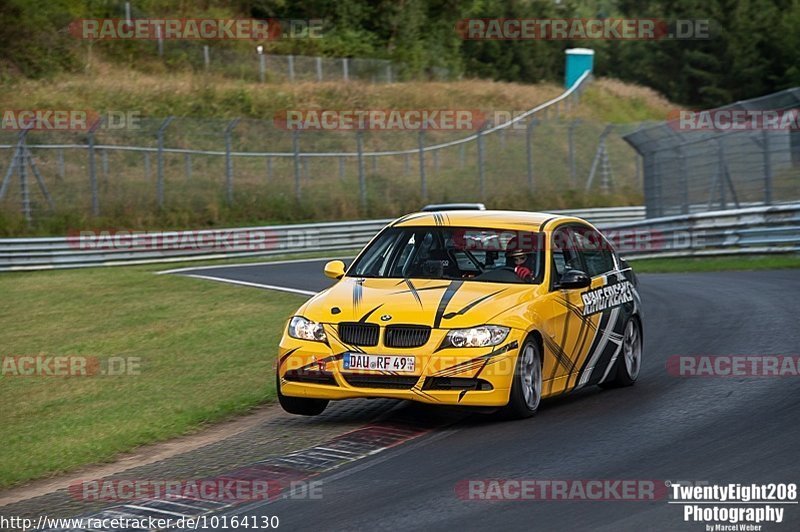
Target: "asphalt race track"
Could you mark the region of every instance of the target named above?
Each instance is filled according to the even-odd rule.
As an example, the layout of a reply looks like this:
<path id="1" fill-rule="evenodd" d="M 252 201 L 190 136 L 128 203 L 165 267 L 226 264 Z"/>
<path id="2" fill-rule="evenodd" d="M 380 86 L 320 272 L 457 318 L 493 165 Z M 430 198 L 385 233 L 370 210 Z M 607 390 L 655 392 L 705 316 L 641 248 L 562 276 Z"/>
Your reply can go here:
<path id="1" fill-rule="evenodd" d="M 683 522 L 683 507 L 664 498 L 654 501 L 495 501 L 463 500 L 456 495 L 456 485 L 468 479 L 629 480 L 653 479 L 662 487 L 667 480 L 707 482 L 714 484 L 797 482 L 800 477 L 800 396 L 797 377 L 679 377 L 668 374 L 665 361 L 672 355 L 797 355 L 800 338 L 800 271 L 774 271 L 640 275 L 645 320 L 643 368 L 636 386 L 615 390 L 588 389 L 567 397 L 545 401 L 534 419 L 506 422 L 479 413 L 454 414 L 453 423 L 419 438 L 322 476 L 324 493 L 321 500 L 282 500 L 254 503 L 228 513 L 279 516 L 283 530 L 463 529 L 568 530 L 705 530 L 704 522 Z M 311 291 L 323 289 L 331 283 L 322 276 L 323 260 L 284 264 L 209 268 L 187 273 Z M 782 525 L 766 523 L 763 530 L 797 530 L 800 507 L 786 504 Z M 401 403 L 392 407 L 401 411 L 420 407 Z"/>

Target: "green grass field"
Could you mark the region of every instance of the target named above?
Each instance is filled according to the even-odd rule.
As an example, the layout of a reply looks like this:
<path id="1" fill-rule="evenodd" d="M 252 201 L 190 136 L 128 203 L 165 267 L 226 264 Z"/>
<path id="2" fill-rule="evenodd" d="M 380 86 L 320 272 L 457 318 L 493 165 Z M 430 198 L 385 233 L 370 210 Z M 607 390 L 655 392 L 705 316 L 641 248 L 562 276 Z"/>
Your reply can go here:
<path id="1" fill-rule="evenodd" d="M 730 271 L 748 271 L 778 269 L 800 268 L 800 255 L 792 254 L 780 255 L 728 256 L 696 258 L 675 258 L 636 260 L 631 260 L 630 263 L 637 273 L 670 273 L 693 272 Z"/>
<path id="2" fill-rule="evenodd" d="M 151 274 L 160 267 L 128 267 L 120 268 L 10 274 L 0 276 L 3 304 L 0 308 L 0 357 L 30 355 L 140 358 L 139 374 L 110 376 L 40 377 L 0 376 L 0 427 L 0 447 L 4 452 L 0 464 L 0 488 L 74 469 L 81 465 L 106 461 L 137 446 L 185 434 L 206 424 L 243 412 L 274 397 L 273 359 L 285 319 L 300 305 L 304 298 L 287 294 L 254 290 L 175 276 Z"/>

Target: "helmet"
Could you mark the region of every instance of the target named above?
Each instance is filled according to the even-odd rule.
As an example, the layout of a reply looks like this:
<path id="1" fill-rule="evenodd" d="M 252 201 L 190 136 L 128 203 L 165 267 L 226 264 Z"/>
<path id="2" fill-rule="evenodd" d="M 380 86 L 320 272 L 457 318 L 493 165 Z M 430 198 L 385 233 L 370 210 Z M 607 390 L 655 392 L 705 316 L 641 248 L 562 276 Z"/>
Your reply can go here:
<path id="1" fill-rule="evenodd" d="M 506 250 L 506 256 L 510 258 L 523 257 L 524 257 L 528 254 L 523 250 L 515 247 Z"/>

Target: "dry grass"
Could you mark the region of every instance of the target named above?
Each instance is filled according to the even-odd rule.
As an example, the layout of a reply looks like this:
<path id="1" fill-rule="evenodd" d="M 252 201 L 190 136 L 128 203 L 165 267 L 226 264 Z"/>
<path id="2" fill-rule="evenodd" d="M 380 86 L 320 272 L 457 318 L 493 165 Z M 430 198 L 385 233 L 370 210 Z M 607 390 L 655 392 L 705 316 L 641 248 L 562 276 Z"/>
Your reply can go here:
<path id="1" fill-rule="evenodd" d="M 622 99 L 638 100 L 642 101 L 649 107 L 656 109 L 663 109 L 667 110 L 678 107 L 658 92 L 650 88 L 609 78 L 600 78 L 593 83 L 598 89 L 603 90 L 613 95 Z"/>
<path id="2" fill-rule="evenodd" d="M 447 82 L 425 82 L 419 81 L 389 84 L 371 84 L 359 82 L 315 82 L 262 84 L 188 72 L 158 74 L 146 73 L 95 62 L 91 74 L 66 74 L 49 81 L 33 80 L 19 80 L 0 89 L 0 104 L 5 108 L 27 109 L 31 108 L 52 109 L 137 110 L 144 116 L 163 116 L 168 115 L 225 118 L 239 117 L 271 118 L 274 112 L 296 106 L 304 109 L 437 108 L 524 110 L 560 94 L 562 90 L 557 84 L 527 85 L 478 80 Z"/>

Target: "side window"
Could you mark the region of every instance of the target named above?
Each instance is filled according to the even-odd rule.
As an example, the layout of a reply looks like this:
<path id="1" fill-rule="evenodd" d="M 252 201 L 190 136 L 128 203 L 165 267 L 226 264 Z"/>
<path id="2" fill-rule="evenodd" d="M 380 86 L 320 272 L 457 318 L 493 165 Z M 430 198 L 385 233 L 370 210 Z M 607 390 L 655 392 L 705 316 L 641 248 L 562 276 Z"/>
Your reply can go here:
<path id="1" fill-rule="evenodd" d="M 556 229 L 552 237 L 552 250 L 554 274 L 553 278 L 556 282 L 568 269 L 576 269 L 581 270 L 584 268 L 577 250 L 573 228 L 570 226 L 563 226 Z"/>
<path id="2" fill-rule="evenodd" d="M 603 236 L 595 230 L 585 226 L 575 227 L 574 233 L 578 249 L 586 265 L 586 273 L 591 277 L 601 275 L 613 270 L 615 266 L 613 255 L 609 244 Z"/>

